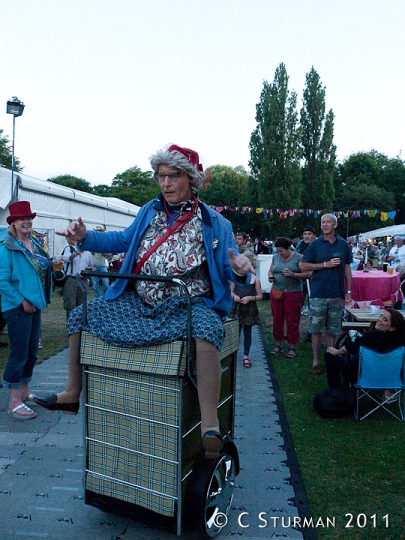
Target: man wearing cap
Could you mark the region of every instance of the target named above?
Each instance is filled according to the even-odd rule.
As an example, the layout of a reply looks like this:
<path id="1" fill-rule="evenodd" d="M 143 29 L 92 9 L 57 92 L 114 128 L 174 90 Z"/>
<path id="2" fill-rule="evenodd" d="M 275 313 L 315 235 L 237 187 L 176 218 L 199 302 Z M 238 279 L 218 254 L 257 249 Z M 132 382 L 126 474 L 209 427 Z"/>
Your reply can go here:
<path id="1" fill-rule="evenodd" d="M 303 237 L 298 243 L 296 247 L 296 252 L 303 254 L 305 254 L 304 253 L 311 242 L 316 239 L 316 232 L 315 228 L 309 225 L 308 225 L 303 229 L 302 233 Z"/>
<path id="2" fill-rule="evenodd" d="M 108 254 L 93 252 L 92 255 L 92 264 L 94 272 L 104 273 L 108 273 L 106 266 L 106 258 L 113 254 Z M 91 277 L 92 285 L 94 291 L 95 297 L 100 297 L 100 278 L 94 276 Z M 107 277 L 101 279 L 102 283 L 102 291 L 101 295 L 104 296 L 109 286 L 109 280 Z M 104 226 L 98 225 L 92 230 L 103 233 L 106 230 Z"/>
<path id="3" fill-rule="evenodd" d="M 84 303 L 84 293 L 79 283 L 76 278 L 76 274 L 83 270 L 93 270 L 92 256 L 90 251 L 79 251 L 76 247 L 77 243 L 71 239 L 67 239 L 69 245 L 65 247 L 62 253 L 62 257 L 65 267 L 66 281 L 63 287 L 63 304 L 66 311 L 66 318 L 68 319 L 71 312 L 74 308 Z M 87 280 L 83 278 L 82 282 L 87 290 L 89 286 Z"/>
<path id="4" fill-rule="evenodd" d="M 307 248 L 312 241 L 316 239 L 316 231 L 314 227 L 307 225 L 303 230 L 303 237 L 298 243 L 296 247 L 296 253 L 304 254 Z M 303 315 L 307 315 L 309 311 L 310 305 L 310 301 L 309 299 L 307 282 L 306 279 L 303 283 L 303 297 L 302 306 L 304 306 L 306 297 L 308 296 L 308 306 L 302 312 Z M 310 335 L 309 333 L 304 341 L 311 341 Z"/>

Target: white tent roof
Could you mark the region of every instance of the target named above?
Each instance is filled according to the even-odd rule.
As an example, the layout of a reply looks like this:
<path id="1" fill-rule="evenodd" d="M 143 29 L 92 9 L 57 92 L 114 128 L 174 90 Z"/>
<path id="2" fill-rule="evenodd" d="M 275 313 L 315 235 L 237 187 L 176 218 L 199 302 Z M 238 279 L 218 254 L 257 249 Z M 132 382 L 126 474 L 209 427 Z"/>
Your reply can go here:
<path id="1" fill-rule="evenodd" d="M 398 225 L 394 226 L 390 226 L 365 232 L 360 234 L 359 237 L 361 240 L 365 240 L 383 237 L 391 236 L 391 237 L 399 235 L 400 236 L 405 236 L 405 225 Z M 354 241 L 357 237 L 353 236 L 349 238 Z"/>

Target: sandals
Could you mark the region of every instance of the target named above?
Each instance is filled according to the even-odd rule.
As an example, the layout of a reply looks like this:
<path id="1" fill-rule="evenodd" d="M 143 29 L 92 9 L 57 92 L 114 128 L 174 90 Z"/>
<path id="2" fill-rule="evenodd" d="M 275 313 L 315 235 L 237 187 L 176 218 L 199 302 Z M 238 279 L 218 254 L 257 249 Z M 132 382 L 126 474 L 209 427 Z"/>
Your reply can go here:
<path id="1" fill-rule="evenodd" d="M 296 355 L 296 349 L 294 347 L 290 347 L 288 353 L 286 355 L 287 358 L 294 358 Z"/>
<path id="2" fill-rule="evenodd" d="M 313 365 L 311 370 L 314 375 L 321 375 L 322 373 L 320 366 L 317 364 L 315 365 Z"/>
<path id="3" fill-rule="evenodd" d="M 7 414 L 15 419 L 24 420 L 35 418 L 37 415 L 33 410 L 23 403 L 14 408 L 10 411 L 7 411 Z M 22 409 L 24 409 L 33 413 L 33 414 L 26 415 L 22 415 L 17 412 L 18 411 Z"/>
<path id="4" fill-rule="evenodd" d="M 252 366 L 252 364 L 249 358 L 248 357 L 244 357 L 243 360 L 243 367 L 246 368 L 251 368 Z"/>
<path id="5" fill-rule="evenodd" d="M 272 351 L 270 351 L 270 354 L 274 355 L 279 354 L 283 351 L 282 347 L 278 345 L 274 347 Z"/>

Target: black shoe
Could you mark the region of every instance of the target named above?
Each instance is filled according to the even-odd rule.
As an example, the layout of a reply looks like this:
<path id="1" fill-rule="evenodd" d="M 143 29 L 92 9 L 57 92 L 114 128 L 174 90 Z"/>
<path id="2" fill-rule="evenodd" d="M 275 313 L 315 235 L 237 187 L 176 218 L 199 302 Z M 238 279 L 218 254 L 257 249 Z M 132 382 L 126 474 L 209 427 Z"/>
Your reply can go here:
<path id="1" fill-rule="evenodd" d="M 8 343 L 0 342 L 0 348 L 3 348 L 8 347 Z"/>
<path id="2" fill-rule="evenodd" d="M 58 411 L 56 410 L 62 411 L 66 414 L 76 415 L 78 413 L 80 404 L 79 402 L 71 403 L 57 403 L 57 394 L 50 394 L 44 398 L 40 398 L 36 396 L 32 399 L 35 403 L 49 410 L 54 411 Z"/>
<path id="3" fill-rule="evenodd" d="M 202 445 L 205 450 L 205 457 L 209 459 L 214 459 L 219 457 L 220 452 L 223 448 L 223 443 L 222 439 L 220 435 L 217 431 L 211 430 L 205 433 L 202 440 Z"/>

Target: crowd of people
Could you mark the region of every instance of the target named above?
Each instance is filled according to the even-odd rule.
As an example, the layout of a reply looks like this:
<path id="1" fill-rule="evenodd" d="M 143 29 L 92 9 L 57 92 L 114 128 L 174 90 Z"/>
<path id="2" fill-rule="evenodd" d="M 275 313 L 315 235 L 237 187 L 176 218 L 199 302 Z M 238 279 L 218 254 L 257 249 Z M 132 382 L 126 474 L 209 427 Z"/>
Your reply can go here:
<path id="1" fill-rule="evenodd" d="M 352 252 L 354 262 L 358 262 L 357 269 L 362 270 L 368 265 L 369 268 L 382 267 L 385 263 L 393 267 L 396 271 L 400 271 L 403 267 L 405 270 L 405 247 L 403 238 L 401 236 L 397 236 L 394 241 L 394 245 L 391 246 L 385 242 L 371 243 L 359 240 L 354 242 L 349 242 Z"/>
<path id="2" fill-rule="evenodd" d="M 336 233 L 338 221 L 334 214 L 323 214 L 320 221 L 320 235 L 311 224 L 303 228 L 301 241 L 295 246 L 289 238 L 281 236 L 270 242 L 257 237 L 251 242 L 248 235 L 240 230 L 234 235 L 230 223 L 198 198 L 197 191 L 204 183 L 204 173 L 197 151 L 173 145 L 150 156 L 154 177 L 160 188 L 160 195 L 142 207 L 134 223 L 122 231 L 107 231 L 102 224 L 89 229 L 80 217 L 59 234 L 66 238 L 67 245 L 60 257 L 64 265 L 63 303 L 66 313 L 69 342 L 69 372 L 67 385 L 63 392 L 42 397 L 34 396 L 28 389 L 37 357 L 42 311 L 50 303 L 52 266 L 49 257 L 32 236 L 32 224 L 35 214 L 26 200 L 9 204 L 8 239 L 1 244 L 0 291 L 3 317 L 8 328 L 10 352 L 2 383 L 10 391 L 9 416 L 20 419 L 32 419 L 37 415 L 24 401 L 31 400 L 45 408 L 73 414 L 78 413 L 82 386 L 79 351 L 82 320 L 83 288 L 93 287 L 94 297 L 87 305 L 88 331 L 108 343 L 123 347 L 165 343 L 184 335 L 186 327 L 185 299 L 171 283 L 153 281 L 109 280 L 108 266 L 117 263 L 113 269 L 128 273 L 179 277 L 185 282 L 192 299 L 192 334 L 196 344 L 197 388 L 200 408 L 202 445 L 208 458 L 217 456 L 223 445 L 217 413 L 221 381 L 219 354 L 224 336 L 223 320 L 228 316 L 239 319 L 243 341 L 243 366 L 250 369 L 253 365 L 249 355 L 252 339 L 252 327 L 260 323 L 257 303 L 263 299 L 262 285 L 256 271 L 258 256 L 273 254 L 267 278 L 272 285 L 270 296 L 274 345 L 270 354 L 294 359 L 299 353 L 301 315 L 308 313 L 307 338 L 312 344 L 312 374 L 321 375 L 320 356 L 324 334 L 327 353 L 328 377 L 335 385 L 337 364 L 332 360 L 351 350 L 349 345 L 343 350 L 333 348 L 341 330 L 342 308 L 350 302 L 353 261 L 370 268 L 386 263 L 398 270 L 405 269 L 405 249 L 402 238 L 395 238 L 395 245 L 390 250 L 380 244 L 349 243 Z M 375 331 L 402 333 L 399 342 L 404 341 L 401 323 L 392 311 L 384 310 Z M 83 277 L 82 288 L 75 277 L 81 270 L 95 270 L 106 275 L 89 281 Z"/>

